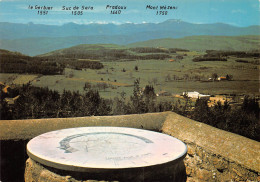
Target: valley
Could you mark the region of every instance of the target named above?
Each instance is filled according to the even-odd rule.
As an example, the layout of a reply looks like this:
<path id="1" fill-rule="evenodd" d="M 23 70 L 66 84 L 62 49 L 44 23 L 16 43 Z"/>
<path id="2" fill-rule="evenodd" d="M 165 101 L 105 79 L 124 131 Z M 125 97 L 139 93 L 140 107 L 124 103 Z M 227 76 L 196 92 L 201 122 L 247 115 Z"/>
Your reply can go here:
<path id="1" fill-rule="evenodd" d="M 244 57 L 240 58 L 235 55 L 226 56 L 227 61 L 208 61 L 194 62 L 195 58 L 205 55 L 207 53 L 200 51 L 191 51 L 182 49 L 158 48 L 139 47 L 133 48 L 128 48 L 123 46 L 106 44 L 100 44 L 98 45 L 81 45 L 55 51 L 40 56 L 37 58 L 52 58 L 53 61 L 57 57 L 65 60 L 71 58 L 83 61 L 93 62 L 99 62 L 104 66 L 99 69 L 90 69 L 86 68 L 80 69 L 74 69 L 71 67 L 66 67 L 62 74 L 54 75 L 31 74 L 18 74 L 0 73 L 1 82 L 8 84 L 24 84 L 29 83 L 34 86 L 41 87 L 47 87 L 50 89 L 59 91 L 61 93 L 63 90 L 78 91 L 83 94 L 86 90 L 85 85 L 90 85 L 90 87 L 99 91 L 101 96 L 107 99 L 112 99 L 119 96 L 124 92 L 128 98 L 132 94 L 134 81 L 140 78 L 140 87 L 143 88 L 147 85 L 152 85 L 157 93 L 163 91 L 167 92 L 171 96 L 163 96 L 159 99 L 173 100 L 175 95 L 180 95 L 184 92 L 197 91 L 200 93 L 212 95 L 220 94 L 229 95 L 242 95 L 246 94 L 259 95 L 259 57 Z M 218 77 L 232 76 L 231 80 L 214 81 L 210 80 L 214 74 Z"/>

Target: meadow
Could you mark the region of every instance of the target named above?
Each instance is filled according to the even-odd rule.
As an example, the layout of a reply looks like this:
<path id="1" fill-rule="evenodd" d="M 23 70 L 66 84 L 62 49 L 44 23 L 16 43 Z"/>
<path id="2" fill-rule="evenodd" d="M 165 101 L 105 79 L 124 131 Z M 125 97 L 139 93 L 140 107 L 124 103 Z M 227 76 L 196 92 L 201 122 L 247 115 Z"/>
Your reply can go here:
<path id="1" fill-rule="evenodd" d="M 120 60 L 100 61 L 105 66 L 101 69 L 87 69 L 77 70 L 69 68 L 65 68 L 64 74 L 60 75 L 56 75 L 4 74 L 0 74 L 1 81 L 10 84 L 24 84 L 29 81 L 33 86 L 44 87 L 62 92 L 64 90 L 78 91 L 81 93 L 85 93 L 84 86 L 86 83 L 95 89 L 99 90 L 101 96 L 108 99 L 116 97 L 120 97 L 121 93 L 125 91 L 127 99 L 133 92 L 133 84 L 136 79 L 140 79 L 140 85 L 142 89 L 147 85 L 153 85 L 156 93 L 163 91 L 169 92 L 172 96 L 159 97 L 163 100 L 172 100 L 174 95 L 179 95 L 186 91 L 197 91 L 204 94 L 217 95 L 217 94 L 234 95 L 244 95 L 246 94 L 259 95 L 259 58 L 252 57 L 248 58 L 238 58 L 234 56 L 228 56 L 226 61 L 208 61 L 196 62 L 192 61 L 194 57 L 197 57 L 205 54 L 205 52 L 193 51 L 178 51 L 174 53 L 170 53 L 171 59 L 168 58 L 160 60 L 150 59 L 143 60 L 139 59 L 127 60 Z M 232 81 L 208 81 L 214 73 L 220 76 L 232 75 Z"/>

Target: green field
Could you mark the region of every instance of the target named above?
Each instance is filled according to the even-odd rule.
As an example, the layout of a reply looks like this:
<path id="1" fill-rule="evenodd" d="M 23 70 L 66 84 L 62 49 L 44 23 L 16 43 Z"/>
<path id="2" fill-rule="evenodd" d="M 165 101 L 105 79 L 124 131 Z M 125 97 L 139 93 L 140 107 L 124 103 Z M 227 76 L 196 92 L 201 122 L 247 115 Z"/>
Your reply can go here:
<path id="1" fill-rule="evenodd" d="M 89 82 L 94 88 L 99 89 L 101 96 L 105 98 L 113 98 L 120 95 L 121 92 L 125 92 L 128 97 L 132 94 L 134 80 L 140 78 L 140 85 L 142 88 L 148 85 L 153 85 L 155 89 L 156 93 L 163 90 L 175 95 L 176 94 L 180 94 L 185 91 L 197 91 L 204 94 L 259 94 L 259 65 L 255 63 L 260 60 L 257 58 L 240 58 L 248 61 L 249 63 L 237 62 L 237 57 L 229 56 L 227 62 L 219 61 L 213 61 L 193 62 L 192 59 L 196 56 L 206 54 L 203 52 L 190 51 L 192 52 L 178 52 L 170 54 L 175 61 L 171 62 L 167 59 L 163 60 L 145 60 L 123 61 L 108 61 L 102 62 L 105 68 L 97 70 L 90 69 L 80 70 L 75 70 L 67 68 L 66 67 L 64 75 L 38 76 L 33 75 L 25 77 L 24 75 L 12 74 L 0 74 L 1 81 L 9 84 L 14 83 L 18 84 L 16 80 L 20 77 L 26 78 L 28 77 L 27 82 L 31 82 L 32 85 L 42 87 L 47 87 L 62 92 L 64 89 L 69 90 L 84 92 L 83 88 L 86 82 Z M 233 75 L 233 81 L 206 81 L 211 77 L 213 73 L 217 73 L 220 76 Z M 96 85 L 101 83 L 105 83 L 110 87 L 104 89 L 98 88 Z M 179 55 L 185 55 L 183 59 L 174 59 Z M 162 97 L 167 100 L 172 99 L 172 97 Z M 136 66 L 139 70 L 134 70 Z M 25 83 L 24 78 L 22 83 Z"/>
<path id="2" fill-rule="evenodd" d="M 260 40 L 259 36 L 255 35 L 241 36 L 208 36 L 204 35 L 202 36 L 190 36 L 178 39 L 169 38 L 163 39 L 157 39 L 134 43 L 127 45 L 130 47 L 161 47 L 170 48 L 174 47 L 192 50 L 198 51 L 213 50 L 225 50 L 242 51 L 240 50 L 248 51 L 259 48 L 260 44 L 259 40 Z"/>

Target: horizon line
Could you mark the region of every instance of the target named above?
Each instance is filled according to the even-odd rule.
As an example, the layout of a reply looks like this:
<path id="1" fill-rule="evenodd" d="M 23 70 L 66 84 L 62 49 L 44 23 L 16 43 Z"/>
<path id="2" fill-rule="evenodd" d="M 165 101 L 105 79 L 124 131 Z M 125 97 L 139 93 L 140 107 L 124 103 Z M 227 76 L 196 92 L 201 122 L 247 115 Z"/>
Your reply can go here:
<path id="1" fill-rule="evenodd" d="M 146 22 L 144 21 L 140 23 L 130 22 L 131 21 L 122 22 L 110 21 L 112 22 L 102 21 L 95 21 L 97 22 L 92 21 L 85 23 L 81 23 L 73 21 L 67 22 L 60 24 L 49 24 L 39 23 L 35 23 L 31 21 L 30 21 L 26 23 L 14 22 L 0 21 L 0 23 L 20 24 L 26 25 L 30 25 L 30 24 L 34 25 L 38 25 L 55 26 L 63 26 L 68 24 L 85 25 L 89 25 L 93 24 L 98 25 L 108 25 L 112 24 L 113 25 L 119 25 L 132 24 L 136 25 L 149 24 L 159 24 L 164 23 L 168 21 L 174 21 L 178 23 L 186 23 L 198 25 L 207 25 L 218 24 L 222 24 L 237 27 L 248 27 L 255 26 L 260 26 L 260 24 L 258 25 L 257 24 L 244 26 L 235 25 L 231 23 L 215 22 L 214 23 L 192 22 L 184 21 L 180 19 L 169 19 L 159 22 Z"/>

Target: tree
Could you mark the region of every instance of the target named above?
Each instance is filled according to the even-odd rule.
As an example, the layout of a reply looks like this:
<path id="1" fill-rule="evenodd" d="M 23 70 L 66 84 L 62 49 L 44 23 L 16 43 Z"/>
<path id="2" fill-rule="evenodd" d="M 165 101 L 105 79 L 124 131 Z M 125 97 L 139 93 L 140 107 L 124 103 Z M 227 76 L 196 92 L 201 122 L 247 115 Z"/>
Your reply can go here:
<path id="1" fill-rule="evenodd" d="M 183 80 L 188 80 L 189 79 L 189 75 L 188 74 L 184 74 L 183 78 L 185 79 Z"/>
<path id="2" fill-rule="evenodd" d="M 227 74 L 226 77 L 227 80 L 229 81 L 233 79 L 233 75 Z"/>
<path id="3" fill-rule="evenodd" d="M 215 81 L 216 79 L 217 81 L 218 75 L 217 73 L 213 73 L 212 75 L 212 79 Z"/>
<path id="4" fill-rule="evenodd" d="M 105 83 L 101 82 L 103 83 L 98 83 L 97 86 L 99 89 L 103 89 L 105 92 L 106 88 L 110 88 L 109 87 L 107 83 Z"/>
<path id="5" fill-rule="evenodd" d="M 154 98 L 156 95 L 154 89 L 152 85 L 146 85 L 144 90 L 143 93 L 145 97 L 150 97 Z"/>
<path id="6" fill-rule="evenodd" d="M 143 95 L 139 85 L 140 85 L 140 79 L 137 79 L 134 81 L 134 85 L 133 94 L 130 98 L 130 99 L 132 103 L 132 109 L 131 109 L 133 113 L 139 113 L 137 114 L 144 113 L 147 111 L 147 110 L 145 106 L 145 104 L 143 100 Z"/>
<path id="7" fill-rule="evenodd" d="M 168 73 L 165 77 L 165 82 L 171 81 L 171 75 L 169 74 Z"/>
<path id="8" fill-rule="evenodd" d="M 126 94 L 124 91 L 120 93 L 120 97 L 119 98 L 117 97 L 114 98 L 113 105 L 113 114 L 116 115 L 128 114 L 132 112 L 130 110 L 132 109 L 128 106 L 130 105 L 126 103 Z"/>
<path id="9" fill-rule="evenodd" d="M 92 87 L 90 82 L 85 82 L 85 84 L 83 88 L 85 91 L 89 89 L 91 89 L 91 87 Z"/>
<path id="10" fill-rule="evenodd" d="M 143 93 L 144 97 L 144 101 L 147 108 L 148 112 L 154 112 L 156 110 L 155 103 L 156 96 L 153 86 L 149 85 L 146 85 Z"/>
<path id="11" fill-rule="evenodd" d="M 68 75 L 69 78 L 71 78 L 75 75 L 74 74 L 71 70 Z"/>
<path id="12" fill-rule="evenodd" d="M 244 97 L 243 103 L 241 109 L 243 111 L 249 113 L 255 113 L 253 114 L 257 117 L 259 117 L 259 105 L 256 99 L 254 98 L 250 98 L 248 95 Z"/>

